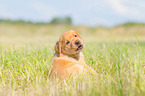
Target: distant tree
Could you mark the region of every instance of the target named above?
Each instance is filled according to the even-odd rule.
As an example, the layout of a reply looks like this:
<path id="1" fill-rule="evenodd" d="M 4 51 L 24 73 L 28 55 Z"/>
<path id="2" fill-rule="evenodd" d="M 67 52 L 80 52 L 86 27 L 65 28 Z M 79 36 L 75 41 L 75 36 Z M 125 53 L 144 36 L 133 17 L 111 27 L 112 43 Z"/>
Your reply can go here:
<path id="1" fill-rule="evenodd" d="M 21 24 L 26 22 L 22 20 L 17 20 L 13 22 L 17 23 L 21 23 Z"/>
<path id="2" fill-rule="evenodd" d="M 72 21 L 70 17 L 61 18 L 55 17 L 57 18 L 51 19 L 53 20 L 49 23 L 54 24 L 67 24 L 71 25 L 72 23 Z"/>
<path id="3" fill-rule="evenodd" d="M 121 27 L 119 26 L 127 27 L 140 26 L 145 26 L 145 23 L 133 22 L 126 22 L 126 23 L 115 26 L 117 27 Z"/>
<path id="4" fill-rule="evenodd" d="M 19 20 L 21 19 L 17 20 L 13 20 L 7 19 L 0 19 L 0 23 L 10 23 L 21 24 L 30 23 L 28 24 L 32 23 L 31 24 L 33 23 L 30 21 Z"/>
<path id="5" fill-rule="evenodd" d="M 66 17 L 66 20 L 68 24 L 72 24 L 72 20 L 71 17 Z"/>
<path id="6" fill-rule="evenodd" d="M 52 20 L 50 23 L 46 22 L 48 23 L 44 22 L 35 22 L 35 23 L 31 21 L 27 21 L 20 19 L 16 20 L 4 19 L 0 19 L 0 23 L 8 23 L 21 24 L 60 24 L 71 25 L 72 23 L 71 17 L 68 17 L 60 18 L 57 17 L 53 19 Z"/>

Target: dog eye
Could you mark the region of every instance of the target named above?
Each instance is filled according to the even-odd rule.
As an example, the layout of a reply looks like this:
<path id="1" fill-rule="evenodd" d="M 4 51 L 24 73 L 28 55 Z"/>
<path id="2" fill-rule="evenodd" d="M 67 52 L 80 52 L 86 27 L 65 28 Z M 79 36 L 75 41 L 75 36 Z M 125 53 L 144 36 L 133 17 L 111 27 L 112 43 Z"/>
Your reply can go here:
<path id="1" fill-rule="evenodd" d="M 66 44 L 69 44 L 71 42 L 67 41 Z"/>
<path id="2" fill-rule="evenodd" d="M 73 35 L 76 37 L 77 37 L 77 35 Z"/>

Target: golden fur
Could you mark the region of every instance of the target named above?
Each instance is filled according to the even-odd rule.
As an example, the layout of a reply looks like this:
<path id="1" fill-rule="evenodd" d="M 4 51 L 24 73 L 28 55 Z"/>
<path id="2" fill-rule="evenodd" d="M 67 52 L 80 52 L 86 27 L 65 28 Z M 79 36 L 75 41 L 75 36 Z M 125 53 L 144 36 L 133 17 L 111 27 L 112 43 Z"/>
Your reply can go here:
<path id="1" fill-rule="evenodd" d="M 84 46 L 83 47 L 83 42 L 79 34 L 75 31 L 71 30 L 71 31 L 66 32 L 63 34 L 62 35 L 57 42 L 55 46 L 55 53 L 52 61 L 50 67 L 51 69 L 50 76 L 55 77 L 57 77 L 61 79 L 65 79 L 75 75 L 82 74 L 84 70 L 88 70 L 86 71 L 89 72 L 93 74 L 97 74 L 96 71 L 87 65 L 86 64 L 84 60 L 84 56 L 82 52 L 80 51 L 83 50 Z"/>

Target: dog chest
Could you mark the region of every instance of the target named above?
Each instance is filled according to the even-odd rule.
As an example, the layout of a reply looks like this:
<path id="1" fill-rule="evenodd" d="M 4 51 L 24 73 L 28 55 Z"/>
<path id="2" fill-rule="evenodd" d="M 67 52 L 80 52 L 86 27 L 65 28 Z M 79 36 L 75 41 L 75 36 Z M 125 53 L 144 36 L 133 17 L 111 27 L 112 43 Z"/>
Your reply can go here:
<path id="1" fill-rule="evenodd" d="M 81 74 L 83 72 L 84 66 L 83 66 L 79 64 L 74 64 L 76 65 L 73 65 L 68 68 L 67 67 L 67 72 L 70 74 Z"/>

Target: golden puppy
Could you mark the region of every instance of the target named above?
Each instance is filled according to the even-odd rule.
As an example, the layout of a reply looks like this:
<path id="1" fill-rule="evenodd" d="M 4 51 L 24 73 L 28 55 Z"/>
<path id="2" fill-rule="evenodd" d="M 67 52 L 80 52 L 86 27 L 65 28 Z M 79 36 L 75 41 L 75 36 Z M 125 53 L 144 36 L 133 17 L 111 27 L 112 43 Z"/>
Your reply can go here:
<path id="1" fill-rule="evenodd" d="M 67 79 L 71 76 L 78 75 L 78 74 L 82 74 L 84 70 L 93 74 L 97 74 L 95 70 L 91 68 L 87 65 L 86 64 L 84 60 L 84 56 L 82 52 L 80 51 L 83 50 L 84 46 L 83 47 L 83 42 L 79 34 L 75 31 L 71 30 L 71 31 L 66 32 L 60 37 L 55 46 L 55 52 L 54 57 L 52 61 L 50 66 L 51 70 L 50 72 L 50 76 L 57 77 L 61 78 L 59 79 L 64 79 L 68 78 Z"/>

